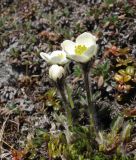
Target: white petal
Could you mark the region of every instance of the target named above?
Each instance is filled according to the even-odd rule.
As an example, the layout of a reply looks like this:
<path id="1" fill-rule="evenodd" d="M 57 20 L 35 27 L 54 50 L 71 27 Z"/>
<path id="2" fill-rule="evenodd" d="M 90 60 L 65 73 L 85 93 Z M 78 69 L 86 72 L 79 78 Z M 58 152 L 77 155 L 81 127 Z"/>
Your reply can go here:
<path id="1" fill-rule="evenodd" d="M 55 50 L 57 51 L 53 51 L 51 54 L 51 57 L 63 55 L 65 57 L 66 57 L 66 53 L 64 51 L 60 50 Z"/>
<path id="2" fill-rule="evenodd" d="M 96 44 L 96 37 L 91 34 L 92 33 L 85 32 L 84 33 L 78 36 L 76 40 L 76 43 L 83 45 L 85 45 L 87 47 L 92 46 L 90 45 Z"/>
<path id="3" fill-rule="evenodd" d="M 74 54 L 76 55 L 71 55 L 70 58 L 71 59 L 77 62 L 84 63 L 85 63 L 90 60 L 89 59 L 87 56 L 83 55 L 79 56 L 81 55 L 78 55 Z"/>
<path id="4" fill-rule="evenodd" d="M 46 53 L 42 52 L 40 54 L 41 58 L 42 58 L 48 62 L 50 61 L 50 55 Z"/>
<path id="5" fill-rule="evenodd" d="M 53 51 L 51 55 L 51 59 L 50 63 L 53 64 L 61 64 L 59 65 L 65 64 L 69 61 L 66 57 L 66 52 L 65 52 L 61 50 L 55 50 L 57 51 Z"/>
<path id="6" fill-rule="evenodd" d="M 66 59 L 62 59 L 64 60 L 59 63 L 59 64 L 63 64 L 61 65 L 68 63 L 69 61 L 69 59 L 65 58 Z"/>
<path id="7" fill-rule="evenodd" d="M 96 55 L 98 47 L 97 43 L 96 45 L 93 45 L 90 47 L 88 49 L 84 54 L 86 56 L 90 59 L 91 58 L 95 55 Z"/>
<path id="8" fill-rule="evenodd" d="M 63 50 L 67 53 L 67 57 L 69 57 L 69 55 L 75 54 L 74 50 L 75 52 L 75 47 L 76 43 L 74 43 L 74 42 L 69 40 L 65 40 L 65 42 L 64 40 L 62 44 L 61 42 L 61 46 Z"/>

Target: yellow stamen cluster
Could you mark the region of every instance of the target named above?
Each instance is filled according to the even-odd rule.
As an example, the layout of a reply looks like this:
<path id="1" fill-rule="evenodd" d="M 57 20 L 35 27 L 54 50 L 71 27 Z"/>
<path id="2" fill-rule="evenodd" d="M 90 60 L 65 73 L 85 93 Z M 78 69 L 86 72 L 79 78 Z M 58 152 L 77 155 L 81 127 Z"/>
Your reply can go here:
<path id="1" fill-rule="evenodd" d="M 62 53 L 61 53 L 58 55 L 62 58 L 64 58 L 64 54 Z"/>
<path id="2" fill-rule="evenodd" d="M 88 48 L 84 45 L 78 45 L 76 46 L 75 47 L 75 53 L 78 55 L 82 55 Z"/>

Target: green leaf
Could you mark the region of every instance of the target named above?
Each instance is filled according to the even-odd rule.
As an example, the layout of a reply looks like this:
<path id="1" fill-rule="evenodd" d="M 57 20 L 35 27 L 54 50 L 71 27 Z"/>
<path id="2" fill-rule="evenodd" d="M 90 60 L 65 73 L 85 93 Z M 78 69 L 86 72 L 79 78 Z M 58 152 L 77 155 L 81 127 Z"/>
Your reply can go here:
<path id="1" fill-rule="evenodd" d="M 78 65 L 77 64 L 74 68 L 74 74 L 75 76 L 80 78 L 82 74 L 82 71 Z"/>
<path id="2" fill-rule="evenodd" d="M 105 60 L 102 64 L 98 64 L 98 65 L 93 71 L 94 76 L 103 76 L 104 80 L 107 80 L 109 77 L 110 61 L 109 60 Z"/>
<path id="3" fill-rule="evenodd" d="M 74 108 L 74 103 L 72 97 L 72 90 L 69 85 L 66 85 L 66 88 L 68 96 L 68 100 L 72 109 Z"/>
<path id="4" fill-rule="evenodd" d="M 122 75 L 126 75 L 126 71 L 123 69 L 121 69 L 117 72 L 120 73 Z"/>
<path id="5" fill-rule="evenodd" d="M 121 127 L 122 127 L 124 120 L 124 118 L 120 116 L 119 116 L 115 122 L 114 123 L 113 127 L 112 128 L 112 132 L 113 134 L 117 134 Z"/>
<path id="6" fill-rule="evenodd" d="M 123 141 L 127 140 L 130 136 L 131 131 L 132 127 L 133 126 L 129 123 L 130 124 L 127 124 L 124 128 L 122 132 L 122 139 Z"/>
<path id="7" fill-rule="evenodd" d="M 128 66 L 126 69 L 126 73 L 130 75 L 134 75 L 134 67 L 132 66 Z"/>

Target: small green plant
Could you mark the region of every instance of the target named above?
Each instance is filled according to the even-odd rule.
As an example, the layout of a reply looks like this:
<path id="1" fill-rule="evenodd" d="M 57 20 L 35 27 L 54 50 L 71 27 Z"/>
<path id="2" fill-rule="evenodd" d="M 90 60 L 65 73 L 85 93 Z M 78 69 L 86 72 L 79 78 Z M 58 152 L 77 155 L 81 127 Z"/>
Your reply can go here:
<path id="1" fill-rule="evenodd" d="M 102 76 L 103 77 L 105 81 L 109 79 L 109 74 L 110 66 L 110 62 L 108 59 L 106 60 L 102 63 L 97 65 L 95 69 L 93 71 L 94 76 Z"/>
<path id="2" fill-rule="evenodd" d="M 110 22 L 108 23 L 114 24 L 118 23 L 118 17 L 114 15 L 109 17 L 104 18 L 103 22 L 104 20 L 104 23 Z"/>
<path id="3" fill-rule="evenodd" d="M 43 96 L 39 96 L 38 99 L 39 100 L 45 101 L 44 102 L 46 107 L 53 107 L 54 110 L 58 110 L 60 107 L 60 102 L 56 95 L 57 91 L 55 88 L 52 88 L 48 90 Z"/>
<path id="4" fill-rule="evenodd" d="M 97 142 L 99 143 L 99 150 L 107 154 L 111 154 L 115 153 L 122 154 L 127 152 L 127 147 L 124 146 L 127 146 L 127 142 L 129 142 L 131 138 L 131 136 L 132 124 L 128 122 L 129 123 L 125 123 L 124 120 L 124 118 L 122 117 L 118 117 L 117 120 L 116 120 L 111 128 L 111 131 L 107 133 L 105 132 L 99 132 L 99 134 L 97 138 Z"/>
<path id="5" fill-rule="evenodd" d="M 113 4 L 117 2 L 117 0 L 104 0 L 104 3 L 109 4 L 107 5 Z"/>
<path id="6" fill-rule="evenodd" d="M 60 133 L 55 136 L 54 135 L 50 135 L 50 139 L 48 143 L 48 150 L 50 157 L 56 158 L 57 157 L 65 157 L 67 159 L 76 160 L 74 159 L 79 159 L 83 160 L 87 158 L 91 157 L 92 153 L 91 154 L 92 147 L 91 149 L 90 143 L 87 136 L 89 135 L 88 130 L 87 128 L 79 126 L 75 126 L 72 131 L 70 133 L 72 134 L 69 134 L 69 130 L 68 132 Z M 70 138 L 70 140 L 68 143 L 67 138 Z"/>
<path id="7" fill-rule="evenodd" d="M 55 136 L 51 135 L 49 136 L 48 149 L 48 153 L 50 158 L 57 158 L 61 157 L 62 154 L 63 156 L 66 151 L 66 140 L 64 134 L 60 133 L 59 134 Z"/>
<path id="8" fill-rule="evenodd" d="M 111 81 L 113 81 L 116 83 L 113 83 L 113 87 L 116 92 L 117 96 L 114 97 L 118 100 L 116 101 L 122 101 L 124 100 L 127 95 L 128 97 L 130 93 L 131 95 L 131 91 L 135 88 L 136 78 L 136 73 L 135 68 L 136 66 L 134 57 L 130 53 L 129 54 L 130 50 L 128 47 L 121 49 L 123 48 L 118 48 L 115 46 L 113 46 L 107 50 L 108 56 L 109 56 L 110 66 L 110 72 L 112 76 L 111 77 Z"/>
<path id="9" fill-rule="evenodd" d="M 81 68 L 77 65 L 75 65 L 74 68 L 74 74 L 75 76 L 80 78 L 82 76 L 82 72 Z"/>
<path id="10" fill-rule="evenodd" d="M 18 49 L 17 48 L 13 48 L 12 50 L 11 48 L 11 57 L 16 58 L 18 58 L 20 55 L 20 53 Z"/>
<path id="11" fill-rule="evenodd" d="M 124 6 L 124 10 L 127 16 L 133 16 L 135 14 L 135 10 L 134 12 L 135 8 L 131 6 L 127 1 Z"/>

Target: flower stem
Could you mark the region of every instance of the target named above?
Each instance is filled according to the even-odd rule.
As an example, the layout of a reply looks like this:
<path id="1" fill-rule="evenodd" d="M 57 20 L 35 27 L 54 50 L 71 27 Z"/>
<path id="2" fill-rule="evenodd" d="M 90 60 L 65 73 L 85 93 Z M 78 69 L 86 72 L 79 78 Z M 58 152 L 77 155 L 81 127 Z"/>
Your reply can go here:
<path id="1" fill-rule="evenodd" d="M 97 133 L 98 129 L 98 126 L 97 113 L 95 108 L 94 103 L 92 99 L 92 87 L 93 86 L 89 85 L 89 75 L 88 77 L 89 73 L 89 69 L 87 68 L 89 68 L 88 64 L 82 64 L 82 66 L 84 77 L 84 82 L 87 95 L 88 105 L 88 111 L 90 122 L 90 129 Z"/>
<path id="2" fill-rule="evenodd" d="M 65 112 L 67 119 L 69 127 L 70 126 L 72 126 L 72 117 L 71 110 L 69 106 L 69 104 L 66 97 L 65 92 L 65 84 L 63 79 L 59 80 L 58 80 L 56 84 L 61 96 L 65 106 L 64 105 Z"/>

